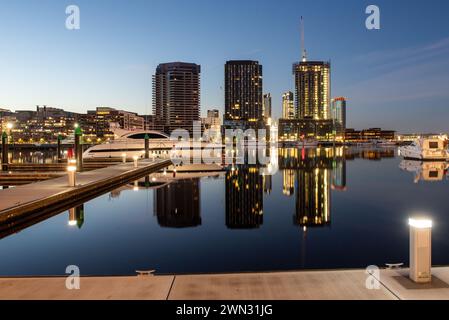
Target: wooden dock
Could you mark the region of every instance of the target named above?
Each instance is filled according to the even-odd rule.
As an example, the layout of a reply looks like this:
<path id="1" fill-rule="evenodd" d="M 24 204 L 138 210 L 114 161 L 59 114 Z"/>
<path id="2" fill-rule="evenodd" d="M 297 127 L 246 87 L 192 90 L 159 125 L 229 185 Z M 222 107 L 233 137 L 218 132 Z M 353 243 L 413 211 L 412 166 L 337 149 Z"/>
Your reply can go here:
<path id="1" fill-rule="evenodd" d="M 381 270 L 379 289 L 368 289 L 366 285 L 367 275 L 365 270 L 303 271 L 293 272 L 248 273 L 230 274 L 180 275 L 152 276 L 110 277 L 81 277 L 79 290 L 68 290 L 65 285 L 66 277 L 34 278 L 0 278 L 0 299 L 10 299 L 79 300 L 103 300 L 116 299 L 131 300 L 135 299 L 144 300 L 302 300 L 385 300 L 430 299 L 449 300 L 449 267 L 433 268 L 434 280 L 430 285 L 416 285 L 407 278 L 408 269 L 394 270 Z"/>
<path id="2" fill-rule="evenodd" d="M 54 211 L 60 208 L 70 208 L 71 205 L 99 195 L 112 189 L 122 184 L 159 170 L 171 164 L 171 160 L 167 159 L 159 159 L 151 160 L 140 160 L 136 169 L 133 163 L 117 164 L 105 168 L 79 173 L 77 173 L 77 187 L 69 187 L 67 175 L 57 178 L 4 190 L 0 191 L 0 224 L 13 224 L 15 220 L 35 214 L 43 214 L 49 210 Z"/>

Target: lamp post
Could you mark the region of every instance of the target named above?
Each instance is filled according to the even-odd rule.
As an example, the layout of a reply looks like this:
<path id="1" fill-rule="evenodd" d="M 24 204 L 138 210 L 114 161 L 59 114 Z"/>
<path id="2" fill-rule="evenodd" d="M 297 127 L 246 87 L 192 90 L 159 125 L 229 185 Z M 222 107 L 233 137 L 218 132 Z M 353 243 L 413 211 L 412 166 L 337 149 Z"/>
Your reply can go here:
<path id="1" fill-rule="evenodd" d="M 427 219 L 409 219 L 410 233 L 410 276 L 411 280 L 417 283 L 427 283 L 431 282 L 431 237 L 432 221 Z"/>
<path id="2" fill-rule="evenodd" d="M 57 158 L 58 162 L 60 161 L 62 157 L 61 156 L 61 146 L 62 136 L 60 133 L 57 138 Z"/>
<path id="3" fill-rule="evenodd" d="M 136 155 L 134 156 L 133 157 L 134 163 L 134 167 L 137 168 L 138 166 L 138 156 Z"/>
<path id="4" fill-rule="evenodd" d="M 125 163 L 126 163 L 127 155 L 126 153 L 122 153 L 122 162 Z"/>
<path id="5" fill-rule="evenodd" d="M 76 185 L 76 173 L 77 169 L 76 160 L 72 159 L 69 159 L 68 162 L 67 170 L 68 174 L 68 182 L 70 187 L 75 187 Z"/>

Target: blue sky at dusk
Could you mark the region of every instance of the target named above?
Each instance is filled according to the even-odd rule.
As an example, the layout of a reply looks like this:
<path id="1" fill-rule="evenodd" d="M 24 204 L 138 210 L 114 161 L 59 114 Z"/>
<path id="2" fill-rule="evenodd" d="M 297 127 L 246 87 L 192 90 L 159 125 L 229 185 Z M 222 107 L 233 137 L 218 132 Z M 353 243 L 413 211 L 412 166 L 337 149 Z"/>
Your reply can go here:
<path id="1" fill-rule="evenodd" d="M 299 17 L 305 17 L 305 38 L 309 60 L 332 60 L 332 96 L 345 96 L 348 100 L 348 126 L 357 128 L 380 127 L 402 131 L 449 132 L 449 23 L 447 18 L 449 0 L 414 1 L 390 0 L 332 0 L 322 1 L 280 0 L 276 1 L 246 0 L 119 0 L 28 0 L 7 1 L 0 0 L 0 108 L 21 109 L 34 109 L 38 103 L 80 112 L 100 106 L 109 106 L 142 113 L 151 113 L 151 77 L 158 63 L 176 61 L 194 62 L 202 65 L 201 86 L 201 111 L 216 107 L 223 111 L 223 98 L 224 62 L 233 59 L 254 59 L 263 64 L 264 80 L 264 92 L 272 93 L 274 117 L 281 116 L 281 92 L 293 90 L 292 63 L 300 57 Z M 370 4 L 379 5 L 381 12 L 381 30 L 368 31 L 365 27 L 365 7 Z M 81 12 L 81 30 L 70 31 L 65 28 L 65 7 L 71 4 L 79 5 Z"/>

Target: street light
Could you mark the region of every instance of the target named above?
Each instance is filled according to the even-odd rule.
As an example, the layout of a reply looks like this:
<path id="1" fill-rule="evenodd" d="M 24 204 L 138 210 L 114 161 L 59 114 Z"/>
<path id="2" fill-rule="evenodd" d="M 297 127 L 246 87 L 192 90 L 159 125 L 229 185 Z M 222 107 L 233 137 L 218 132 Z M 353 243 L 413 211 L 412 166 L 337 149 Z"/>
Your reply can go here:
<path id="1" fill-rule="evenodd" d="M 409 219 L 410 233 L 410 279 L 417 283 L 427 283 L 431 282 L 431 237 L 432 221 L 428 219 L 416 219 L 413 218 Z"/>
<path id="2" fill-rule="evenodd" d="M 76 160 L 72 159 L 70 159 L 69 161 L 68 159 L 68 164 L 67 168 L 69 185 L 71 187 L 75 187 L 76 185 L 76 172 L 77 168 L 76 164 Z"/>

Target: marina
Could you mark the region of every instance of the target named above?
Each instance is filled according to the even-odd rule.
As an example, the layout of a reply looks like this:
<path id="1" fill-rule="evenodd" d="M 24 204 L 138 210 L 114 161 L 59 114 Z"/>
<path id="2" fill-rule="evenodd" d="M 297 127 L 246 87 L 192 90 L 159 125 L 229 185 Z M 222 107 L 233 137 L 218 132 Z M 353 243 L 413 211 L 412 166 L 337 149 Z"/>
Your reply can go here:
<path id="1" fill-rule="evenodd" d="M 78 196 L 62 207 L 39 210 L 25 221 L 3 220 L 13 212 L 17 200 L 13 195 L 21 190 L 35 190 L 28 193 L 23 205 L 54 194 L 56 190 L 77 190 L 66 187 L 67 176 L 0 191 L 2 210 L 0 252 L 5 259 L 0 263 L 0 276 L 56 276 L 64 273 L 64 267 L 76 259 L 84 276 L 133 276 L 136 270 L 155 270 L 156 274 L 286 271 L 291 270 L 362 268 L 373 264 L 382 267 L 392 263 L 408 264 L 408 219 L 419 208 L 433 219 L 436 225 L 433 235 L 433 265 L 449 265 L 446 235 L 449 229 L 444 217 L 449 208 L 444 200 L 449 187 L 446 167 L 417 162 L 406 171 L 396 149 L 384 148 L 337 148 L 280 149 L 273 167 L 279 168 L 270 175 L 265 175 L 263 167 L 255 165 L 177 167 L 176 172 L 166 163 L 160 163 L 159 169 L 151 173 L 152 159 L 139 161 L 139 172 L 125 180 L 111 184 L 105 189 L 98 189 L 85 200 Z M 134 170 L 132 163 L 120 164 L 101 169 L 79 173 L 78 183 L 88 186 L 91 178 L 104 182 L 109 176 Z M 52 263 L 34 261 L 35 255 L 52 255 Z M 353 237 L 360 237 L 364 241 L 357 244 L 352 241 Z M 109 250 L 103 250 L 105 243 L 115 243 Z M 385 230 L 380 240 L 377 234 L 379 228 Z M 53 187 L 47 188 L 34 188 L 41 184 Z M 376 200 L 384 193 L 382 204 Z M 88 252 L 97 252 L 94 258 Z M 205 256 L 208 260 L 207 264 L 202 262 Z M 420 178 L 415 182 L 416 171 Z"/>

